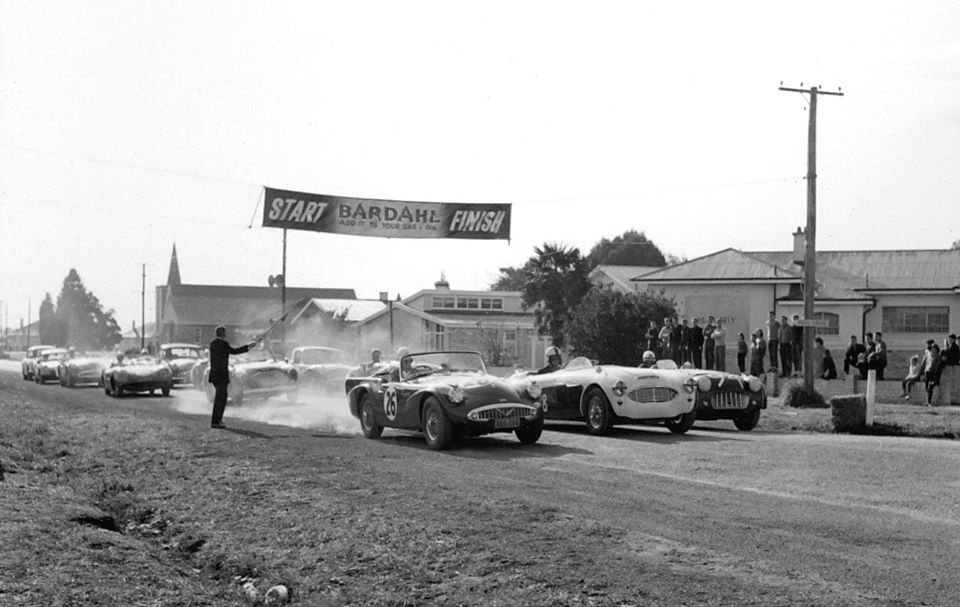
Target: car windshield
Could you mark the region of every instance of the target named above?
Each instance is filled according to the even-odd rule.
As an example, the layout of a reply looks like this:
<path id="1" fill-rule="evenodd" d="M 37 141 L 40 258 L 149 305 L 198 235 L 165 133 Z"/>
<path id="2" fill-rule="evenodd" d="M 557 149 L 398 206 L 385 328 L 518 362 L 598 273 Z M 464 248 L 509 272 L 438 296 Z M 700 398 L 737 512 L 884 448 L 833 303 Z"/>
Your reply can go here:
<path id="1" fill-rule="evenodd" d="M 125 357 L 120 364 L 124 366 L 150 366 L 159 364 L 158 359 L 152 356 L 146 355 L 139 355 L 132 357 Z"/>
<path id="2" fill-rule="evenodd" d="M 475 352 L 432 352 L 415 354 L 403 357 L 400 362 L 402 380 L 434 373 L 467 372 L 485 373 L 486 369 L 481 356 Z"/>
<path id="3" fill-rule="evenodd" d="M 243 354 L 237 355 L 231 355 L 232 362 L 237 363 L 263 362 L 268 361 L 272 362 L 276 361 L 276 357 L 268 349 L 253 349 Z"/>
<path id="4" fill-rule="evenodd" d="M 311 348 L 301 350 L 296 353 L 294 362 L 301 364 L 321 364 L 342 362 L 342 353 L 340 350 L 323 348 Z"/>
<path id="5" fill-rule="evenodd" d="M 66 358 L 67 354 L 66 350 L 51 350 L 42 352 L 40 357 L 42 361 L 53 360 L 62 360 Z"/>
<path id="6" fill-rule="evenodd" d="M 179 358 L 201 358 L 201 353 L 200 348 L 182 347 L 173 347 L 164 349 L 162 353 L 164 358 L 168 359 Z"/>

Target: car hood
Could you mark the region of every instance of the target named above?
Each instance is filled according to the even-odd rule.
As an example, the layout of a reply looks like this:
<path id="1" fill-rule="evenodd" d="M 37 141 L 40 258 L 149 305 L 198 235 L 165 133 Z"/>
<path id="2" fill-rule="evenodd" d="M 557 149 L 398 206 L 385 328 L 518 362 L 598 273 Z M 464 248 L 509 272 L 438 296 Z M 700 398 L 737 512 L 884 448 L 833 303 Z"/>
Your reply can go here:
<path id="1" fill-rule="evenodd" d="M 519 383 L 515 381 L 490 375 L 463 373 L 437 373 L 415 379 L 403 383 L 424 390 L 435 391 L 442 394 L 446 394 L 455 386 L 459 386 L 470 403 L 475 405 L 502 402 L 513 402 L 530 401 L 528 397 L 522 396 L 520 388 L 528 382 Z"/>
<path id="2" fill-rule="evenodd" d="M 236 363 L 230 366 L 232 371 L 236 373 L 243 372 L 249 373 L 267 370 L 276 370 L 286 372 L 292 369 L 287 363 L 272 361 L 259 361 L 257 362 Z"/>
<path id="3" fill-rule="evenodd" d="M 156 377 L 165 373 L 169 373 L 169 368 L 165 365 L 144 365 L 142 366 L 129 366 L 118 368 L 116 372 L 130 378 L 151 378 Z"/>
<path id="4" fill-rule="evenodd" d="M 106 360 L 98 358 L 92 358 L 83 357 L 79 358 L 76 358 L 66 361 L 65 365 L 71 368 L 75 368 L 81 370 L 88 370 L 101 369 L 106 367 L 108 363 Z"/>

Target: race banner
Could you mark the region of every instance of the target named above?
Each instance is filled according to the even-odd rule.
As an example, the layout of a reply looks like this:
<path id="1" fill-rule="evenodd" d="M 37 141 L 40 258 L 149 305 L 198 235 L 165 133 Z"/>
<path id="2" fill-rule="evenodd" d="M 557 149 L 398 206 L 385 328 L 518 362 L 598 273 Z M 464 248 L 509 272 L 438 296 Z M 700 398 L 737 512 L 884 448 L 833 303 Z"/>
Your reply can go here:
<path id="1" fill-rule="evenodd" d="M 397 238 L 510 239 L 511 204 L 418 202 L 356 198 L 298 192 L 265 187 L 263 227 L 270 227 L 376 237 Z"/>

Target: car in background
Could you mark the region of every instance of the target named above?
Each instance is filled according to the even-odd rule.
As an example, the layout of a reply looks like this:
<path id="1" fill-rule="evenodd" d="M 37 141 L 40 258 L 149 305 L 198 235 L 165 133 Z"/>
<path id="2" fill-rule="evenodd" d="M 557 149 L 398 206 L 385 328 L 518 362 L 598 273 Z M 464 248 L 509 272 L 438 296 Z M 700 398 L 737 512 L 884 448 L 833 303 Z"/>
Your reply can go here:
<path id="1" fill-rule="evenodd" d="M 347 378 L 349 408 L 352 415 L 359 419 L 364 437 L 380 438 L 384 427 L 422 431 L 428 448 L 439 450 L 450 446 L 458 436 L 476 436 L 501 432 L 513 432 L 524 445 L 538 441 L 543 431 L 543 411 L 539 386 L 534 382 L 513 382 L 488 374 L 482 358 L 478 352 L 462 351 L 442 351 L 411 354 L 402 357 L 397 365 L 386 364 L 378 366 L 369 377 L 353 377 Z"/>
<path id="2" fill-rule="evenodd" d="M 310 390 L 318 390 L 328 394 L 339 392 L 343 385 L 345 378 L 360 366 L 356 364 L 349 364 L 343 351 L 335 348 L 319 346 L 301 346 L 293 349 L 290 358 L 291 364 L 297 369 L 300 388 Z"/>
<path id="3" fill-rule="evenodd" d="M 58 381 L 59 378 L 58 371 L 61 361 L 65 360 L 69 355 L 68 350 L 63 348 L 48 348 L 40 352 L 34 363 L 33 373 L 34 381 L 39 384 L 44 384 L 48 381 Z"/>
<path id="4" fill-rule="evenodd" d="M 120 355 L 101 372 L 101 381 L 105 394 L 120 397 L 129 392 L 147 392 L 152 394 L 159 389 L 164 396 L 168 396 L 173 386 L 172 371 L 167 363 L 154 356 L 146 354 L 135 354 L 128 356 Z"/>
<path id="5" fill-rule="evenodd" d="M 767 396 L 762 382 L 758 377 L 711 370 L 681 369 L 680 371 L 688 374 L 697 385 L 696 398 L 696 420 L 732 420 L 737 428 L 742 431 L 749 431 L 755 428 L 759 421 L 762 409 L 767 408 Z"/>
<path id="6" fill-rule="evenodd" d="M 297 402 L 299 393 L 297 370 L 291 365 L 268 349 L 254 349 L 242 354 L 229 356 L 229 365 L 228 403 L 240 405 L 247 400 L 264 400 L 276 396 L 283 396 L 293 403 Z M 203 377 L 204 390 L 208 399 L 212 404 L 216 389 L 209 382 L 209 366 L 208 364 Z"/>
<path id="7" fill-rule="evenodd" d="M 690 375 L 677 369 L 671 361 L 662 361 L 652 368 L 599 365 L 584 357 L 572 358 L 562 369 L 550 373 L 518 372 L 511 376 L 515 381 L 537 382 L 546 398 L 544 417 L 548 420 L 567 420 L 584 421 L 590 434 L 605 435 L 615 424 L 662 423 L 673 433 L 682 434 L 691 428 L 695 420 L 696 392 L 698 384 Z"/>
<path id="8" fill-rule="evenodd" d="M 192 369 L 199 362 L 205 358 L 202 345 L 183 343 L 166 343 L 159 346 L 158 357 L 162 360 L 167 362 L 171 369 L 174 384 L 183 384 L 192 383 Z"/>
<path id="9" fill-rule="evenodd" d="M 35 346 L 30 346 L 26 351 L 21 364 L 22 370 L 22 379 L 30 381 L 34 380 L 34 373 L 35 365 L 40 353 L 44 350 L 53 348 L 56 346 L 48 345 L 37 345 Z"/>
<path id="10" fill-rule="evenodd" d="M 80 355 L 72 355 L 60 361 L 57 373 L 60 385 L 72 388 L 84 384 L 93 384 L 100 385 L 103 370 L 109 365 L 113 357 L 106 353 L 91 352 Z"/>

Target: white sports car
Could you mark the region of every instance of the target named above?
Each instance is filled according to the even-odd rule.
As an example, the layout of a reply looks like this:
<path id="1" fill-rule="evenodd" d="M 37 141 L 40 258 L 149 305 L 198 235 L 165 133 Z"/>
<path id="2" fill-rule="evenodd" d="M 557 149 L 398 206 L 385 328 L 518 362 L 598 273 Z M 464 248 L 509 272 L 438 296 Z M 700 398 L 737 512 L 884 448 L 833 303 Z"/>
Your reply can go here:
<path id="1" fill-rule="evenodd" d="M 690 429 L 696 418 L 695 412 L 697 383 L 688 371 L 678 370 L 670 361 L 661 361 L 656 368 L 629 367 L 595 364 L 584 356 L 571 359 L 562 369 L 551 373 L 519 372 L 512 377 L 517 380 L 536 381 L 546 398 L 545 416 L 546 420 L 584 420 L 590 434 L 603 435 L 615 424 L 645 423 L 664 423 L 673 433 L 683 433 Z"/>

